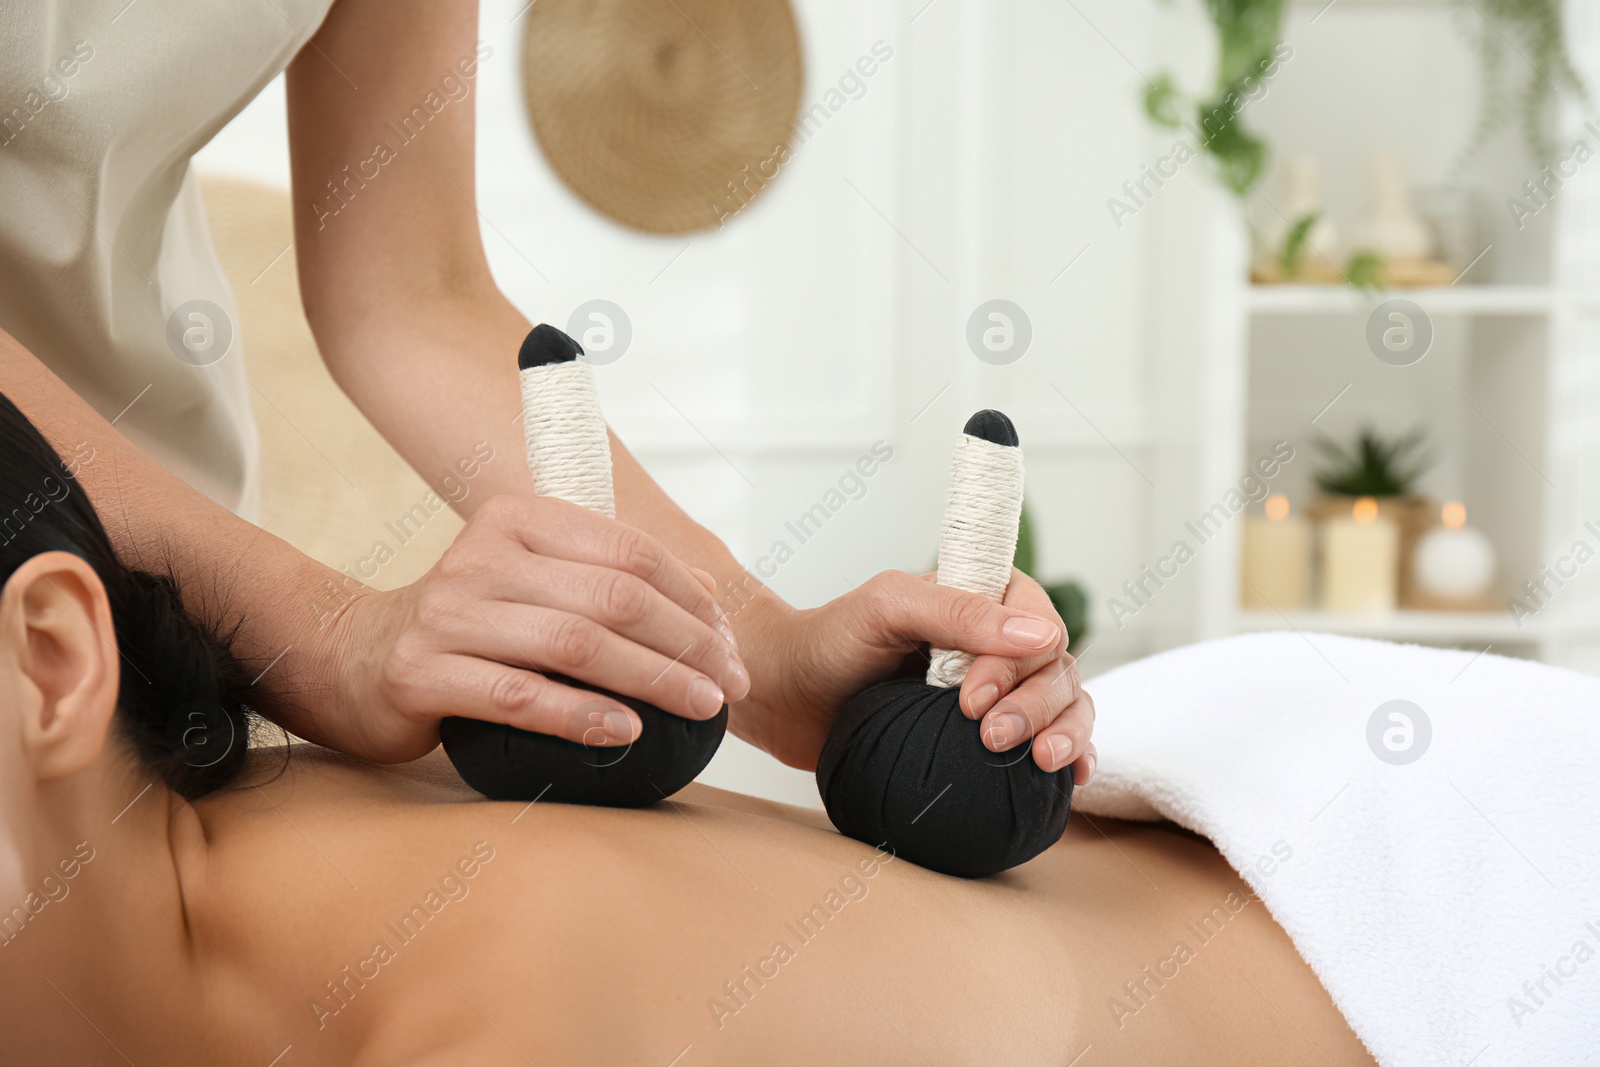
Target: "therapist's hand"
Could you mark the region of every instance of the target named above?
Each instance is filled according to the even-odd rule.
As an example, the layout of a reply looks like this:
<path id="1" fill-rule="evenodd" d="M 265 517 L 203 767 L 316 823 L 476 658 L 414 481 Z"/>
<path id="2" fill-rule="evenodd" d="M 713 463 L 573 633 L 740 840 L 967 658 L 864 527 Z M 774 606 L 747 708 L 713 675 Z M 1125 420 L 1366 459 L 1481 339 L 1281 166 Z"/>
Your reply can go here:
<path id="1" fill-rule="evenodd" d="M 1078 785 L 1089 780 L 1097 759 L 1091 737 L 1095 713 L 1092 699 L 1081 688 L 1077 667 L 1067 648 L 1068 635 L 1047 594 L 1032 578 L 1014 569 L 1003 604 L 935 584 L 933 574 L 918 576 L 892 571 L 879 574 L 855 590 L 819 608 L 752 619 L 743 641 L 756 684 L 747 700 L 733 707 L 735 731 L 790 766 L 813 770 L 834 718 L 850 698 L 871 684 L 899 675 L 923 676 L 928 666 L 927 644 L 979 653 L 961 689 L 961 708 L 969 718 L 982 720 L 981 736 L 989 749 L 1003 752 L 1028 743 L 1037 765 L 1050 772 L 1072 764 Z"/>
<path id="2" fill-rule="evenodd" d="M 359 738 L 345 738 L 344 751 L 375 761 L 393 762 L 419 758 L 438 744 L 438 719 L 457 715 L 503 723 L 592 745 L 628 745 L 640 732 L 638 716 L 617 701 L 554 681 L 540 672 L 555 672 L 637 698 L 682 717 L 705 720 L 748 693 L 749 681 L 715 601 L 694 573 L 653 538 L 633 528 L 559 499 L 503 496 L 484 502 L 432 570 L 407 588 L 360 593 L 329 627 L 338 674 Z"/>

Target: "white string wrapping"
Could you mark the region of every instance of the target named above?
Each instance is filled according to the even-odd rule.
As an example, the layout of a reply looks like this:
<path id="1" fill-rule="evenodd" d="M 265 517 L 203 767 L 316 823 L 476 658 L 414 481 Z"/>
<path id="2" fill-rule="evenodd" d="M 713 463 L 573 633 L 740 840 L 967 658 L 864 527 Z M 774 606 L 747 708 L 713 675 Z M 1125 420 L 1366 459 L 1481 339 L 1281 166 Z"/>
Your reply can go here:
<path id="1" fill-rule="evenodd" d="M 606 424 L 601 413 L 592 367 L 585 361 L 576 359 L 533 367 L 520 371 L 524 428 L 527 446 L 527 460 L 537 495 L 557 497 L 615 518 L 611 456 Z"/>
<path id="2" fill-rule="evenodd" d="M 942 526 L 937 569 L 937 583 L 1001 601 L 1008 586 L 1016 546 L 1023 493 L 1023 468 L 1021 447 L 1001 445 L 965 433 L 961 434 L 952 457 L 950 492 Z M 964 681 L 975 655 L 965 651 L 935 649 L 925 680 L 930 686 L 957 687 Z"/>

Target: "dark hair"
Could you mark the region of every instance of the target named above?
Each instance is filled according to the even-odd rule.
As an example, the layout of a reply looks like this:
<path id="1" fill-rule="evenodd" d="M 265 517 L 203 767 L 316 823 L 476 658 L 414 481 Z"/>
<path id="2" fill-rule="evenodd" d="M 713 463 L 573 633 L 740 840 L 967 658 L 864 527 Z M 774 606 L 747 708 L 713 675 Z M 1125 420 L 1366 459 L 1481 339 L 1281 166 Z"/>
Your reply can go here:
<path id="1" fill-rule="evenodd" d="M 243 700 L 252 682 L 245 666 L 230 652 L 228 638 L 186 612 L 174 578 L 128 567 L 116 556 L 105 530 L 76 473 L 94 457 L 91 446 L 80 444 L 73 463 L 67 464 L 31 422 L 4 394 L 0 394 L 0 582 L 7 581 L 20 566 L 41 552 L 64 551 L 77 555 L 92 567 L 105 587 L 122 660 L 116 726 L 142 763 L 160 776 L 170 789 L 192 800 L 232 783 L 244 769 L 254 714 Z"/>

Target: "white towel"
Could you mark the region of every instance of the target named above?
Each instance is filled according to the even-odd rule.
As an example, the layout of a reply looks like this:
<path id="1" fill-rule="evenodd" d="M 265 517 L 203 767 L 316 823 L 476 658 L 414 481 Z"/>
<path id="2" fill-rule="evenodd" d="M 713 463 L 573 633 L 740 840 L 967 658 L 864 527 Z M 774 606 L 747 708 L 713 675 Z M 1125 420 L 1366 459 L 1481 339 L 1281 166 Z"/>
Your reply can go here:
<path id="1" fill-rule="evenodd" d="M 1600 1064 L 1600 679 L 1516 659 L 1316 634 L 1280 633 L 1235 637 L 1186 647 L 1118 668 L 1085 684 L 1097 702 L 1098 775 L 1073 801 L 1084 812 L 1134 819 L 1166 818 L 1210 838 L 1267 905 L 1378 1062 L 1389 1065 Z M 1279 841 L 1293 851 L 1287 863 L 1259 864 Z M 1381 704 L 1410 701 L 1384 709 L 1369 745 L 1369 723 Z"/>

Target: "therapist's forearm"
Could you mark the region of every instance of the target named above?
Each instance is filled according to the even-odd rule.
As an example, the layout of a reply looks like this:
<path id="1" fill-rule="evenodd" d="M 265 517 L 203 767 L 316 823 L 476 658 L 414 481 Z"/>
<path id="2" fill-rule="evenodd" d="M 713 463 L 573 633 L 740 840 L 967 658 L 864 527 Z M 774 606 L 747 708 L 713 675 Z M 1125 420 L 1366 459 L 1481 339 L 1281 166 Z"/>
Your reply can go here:
<path id="1" fill-rule="evenodd" d="M 179 583 L 189 612 L 232 638 L 234 654 L 261 670 L 259 710 L 302 737 L 339 748 L 344 731 L 342 703 L 332 691 L 334 672 L 328 622 L 353 595 L 343 576 L 307 557 L 286 542 L 230 512 L 161 467 L 93 409 L 12 337 L 0 330 L 0 388 L 75 470 L 73 481 L 88 494 L 119 558 L 130 567 L 172 575 Z"/>
<path id="2" fill-rule="evenodd" d="M 520 390 L 514 357 L 531 324 L 496 288 L 483 247 L 475 171 L 475 115 L 480 64 L 506 62 L 477 40 L 476 4 L 399 0 L 340 0 L 288 74 L 287 92 L 297 260 L 303 304 L 323 357 L 338 383 L 412 466 L 464 515 L 472 515 L 490 495 L 532 493 L 519 416 Z M 618 518 L 653 535 L 683 561 L 711 573 L 742 642 L 754 620 L 783 610 L 781 602 L 743 570 L 721 542 L 679 509 L 620 445 L 613 445 Z M 436 105 L 416 136 L 397 134 L 393 122 L 431 92 Z M 378 171 L 362 163 L 376 142 L 395 146 Z M 491 445 L 495 459 L 474 466 L 477 443 Z M 475 473 L 463 496 L 463 462 Z"/>
<path id="3" fill-rule="evenodd" d="M 409 302 L 423 313 L 349 316 L 363 301 L 350 301 L 314 323 L 326 361 L 339 384 L 410 464 L 466 518 L 493 494 L 533 494 L 526 462 L 515 354 L 530 327 L 528 320 L 487 282 L 472 293 Z M 741 640 L 773 612 L 784 610 L 783 602 L 741 566 L 723 542 L 674 503 L 613 433 L 612 452 L 618 518 L 653 535 L 682 560 L 713 575 L 716 594 Z M 485 442 L 495 458 L 486 463 L 474 463 Z M 463 469 L 475 471 L 470 482 L 463 480 Z"/>

